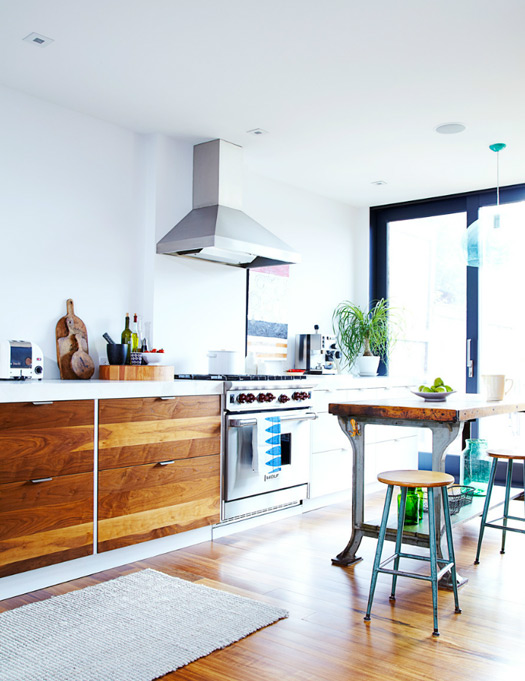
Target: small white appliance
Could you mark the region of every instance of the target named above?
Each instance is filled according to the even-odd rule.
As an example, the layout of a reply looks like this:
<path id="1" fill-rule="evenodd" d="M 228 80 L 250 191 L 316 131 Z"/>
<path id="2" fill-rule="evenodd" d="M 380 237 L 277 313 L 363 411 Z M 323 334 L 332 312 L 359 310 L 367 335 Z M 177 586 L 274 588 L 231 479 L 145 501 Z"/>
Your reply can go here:
<path id="1" fill-rule="evenodd" d="M 33 379 L 42 380 L 44 371 L 44 360 L 42 351 L 39 346 L 29 341 L 4 340 L 0 342 L 0 380 L 18 380 Z"/>

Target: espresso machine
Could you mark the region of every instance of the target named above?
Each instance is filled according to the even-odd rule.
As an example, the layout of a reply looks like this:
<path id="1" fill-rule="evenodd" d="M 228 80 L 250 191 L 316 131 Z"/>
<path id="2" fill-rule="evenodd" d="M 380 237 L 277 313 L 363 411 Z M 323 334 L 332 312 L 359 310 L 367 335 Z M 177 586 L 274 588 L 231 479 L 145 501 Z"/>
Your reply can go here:
<path id="1" fill-rule="evenodd" d="M 341 353 L 337 348 L 336 336 L 323 335 L 319 333 L 319 325 L 314 325 L 315 333 L 301 334 L 296 334 L 295 361 L 295 369 L 302 370 L 310 374 L 334 374 L 338 372 L 337 361 L 341 357 Z"/>

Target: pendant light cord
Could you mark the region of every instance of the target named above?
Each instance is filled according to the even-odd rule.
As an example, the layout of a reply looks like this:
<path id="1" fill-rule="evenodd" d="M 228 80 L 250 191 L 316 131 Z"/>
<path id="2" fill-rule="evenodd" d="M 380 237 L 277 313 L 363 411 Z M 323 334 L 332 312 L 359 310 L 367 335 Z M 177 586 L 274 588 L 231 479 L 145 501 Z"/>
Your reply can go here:
<path id="1" fill-rule="evenodd" d="M 499 208 L 500 199 L 499 196 L 499 151 L 496 152 L 497 170 L 497 207 Z"/>

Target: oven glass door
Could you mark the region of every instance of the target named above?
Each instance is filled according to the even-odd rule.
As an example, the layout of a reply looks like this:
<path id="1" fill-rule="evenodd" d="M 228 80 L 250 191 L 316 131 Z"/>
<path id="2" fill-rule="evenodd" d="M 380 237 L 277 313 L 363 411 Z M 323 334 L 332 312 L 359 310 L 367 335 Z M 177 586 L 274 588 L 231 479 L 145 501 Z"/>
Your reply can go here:
<path id="1" fill-rule="evenodd" d="M 309 482 L 310 428 L 310 419 L 304 419 L 307 410 L 298 410 L 294 412 L 268 412 L 231 414 L 226 417 L 226 433 L 225 502 L 303 484 Z M 275 435 L 269 434 L 268 438 L 273 438 L 272 444 L 267 446 L 267 451 L 261 451 L 261 432 L 269 422 L 268 417 L 275 417 L 279 419 Z M 280 460 L 268 452 L 272 446 L 280 447 Z"/>

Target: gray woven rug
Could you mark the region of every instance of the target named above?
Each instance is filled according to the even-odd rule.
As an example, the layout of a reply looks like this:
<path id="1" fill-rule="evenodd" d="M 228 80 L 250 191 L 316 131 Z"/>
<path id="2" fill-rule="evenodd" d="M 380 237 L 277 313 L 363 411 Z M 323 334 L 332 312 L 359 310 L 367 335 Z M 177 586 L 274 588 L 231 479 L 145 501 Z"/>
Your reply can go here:
<path id="1" fill-rule="evenodd" d="M 100 584 L 0 613 L 0 681 L 150 681 L 238 640 L 288 615 L 286 611 L 257 601 L 182 580 L 151 569 L 147 569 Z"/>

